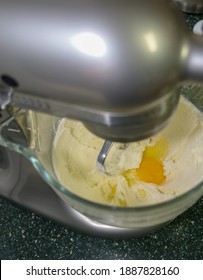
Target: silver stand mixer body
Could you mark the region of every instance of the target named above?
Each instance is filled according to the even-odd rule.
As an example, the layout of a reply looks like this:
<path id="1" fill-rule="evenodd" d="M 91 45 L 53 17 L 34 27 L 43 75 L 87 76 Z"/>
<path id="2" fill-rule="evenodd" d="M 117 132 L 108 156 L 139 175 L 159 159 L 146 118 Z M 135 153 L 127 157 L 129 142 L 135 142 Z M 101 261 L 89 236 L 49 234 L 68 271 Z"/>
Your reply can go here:
<path id="1" fill-rule="evenodd" d="M 60 116 L 81 120 L 93 133 L 107 139 L 125 142 L 139 140 L 153 135 L 165 126 L 175 109 L 179 99 L 179 90 L 174 91 L 174 87 L 189 79 L 196 80 L 202 80 L 203 52 L 203 40 L 197 36 L 190 34 L 182 17 L 171 1 L 156 0 L 152 1 L 88 1 L 88 5 L 80 0 L 68 0 L 50 1 L 48 8 L 46 1 L 34 1 L 30 3 L 24 0 L 8 0 L 0 2 L 0 33 L 1 37 L 0 48 L 0 74 L 2 82 L 0 93 L 1 108 L 5 109 L 8 104 Z M 55 193 L 38 175 L 29 161 L 20 154 L 2 147 L 0 147 L 0 169 L 1 175 L 0 194 L 13 201 L 40 214 L 83 232 L 97 236 L 120 238 L 142 235 L 163 226 L 163 224 L 146 228 L 122 228 L 110 226 L 94 221 L 74 210 L 58 197 Z M 103 47 L 100 53 L 84 53 L 90 50 L 79 49 L 74 40 L 84 38 L 94 40 Z"/>

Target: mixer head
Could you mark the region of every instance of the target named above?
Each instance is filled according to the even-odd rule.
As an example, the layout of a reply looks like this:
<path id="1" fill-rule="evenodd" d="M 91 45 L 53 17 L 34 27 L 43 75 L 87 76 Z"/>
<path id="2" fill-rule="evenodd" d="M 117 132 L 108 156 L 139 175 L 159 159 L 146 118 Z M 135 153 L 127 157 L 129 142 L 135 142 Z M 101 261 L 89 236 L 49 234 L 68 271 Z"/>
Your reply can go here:
<path id="1" fill-rule="evenodd" d="M 4 105 L 11 104 L 21 107 L 82 121 L 89 130 L 99 136 L 112 141 L 128 142 L 146 138 L 156 133 L 165 126 L 176 107 L 179 97 L 179 90 L 173 89 L 178 83 L 186 78 L 185 61 L 190 47 L 188 33 L 185 21 L 179 11 L 171 0 L 157 0 L 97 1 L 67 0 L 49 1 L 49 6 L 45 0 L 25 1 L 27 0 L 6 0 L 0 2 L 0 74 L 4 90 Z M 9 94 L 5 94 L 6 88 Z"/>

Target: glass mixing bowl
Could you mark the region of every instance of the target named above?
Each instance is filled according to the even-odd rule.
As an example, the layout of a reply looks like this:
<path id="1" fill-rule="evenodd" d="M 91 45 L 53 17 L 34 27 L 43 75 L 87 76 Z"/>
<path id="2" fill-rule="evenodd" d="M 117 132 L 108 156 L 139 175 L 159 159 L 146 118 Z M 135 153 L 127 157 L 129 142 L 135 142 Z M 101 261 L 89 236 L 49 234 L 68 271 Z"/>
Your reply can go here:
<path id="1" fill-rule="evenodd" d="M 74 209 L 87 217 L 103 224 L 115 227 L 141 229 L 145 231 L 153 230 L 169 222 L 185 211 L 197 201 L 203 194 L 203 181 L 197 185 L 193 186 L 189 191 L 170 200 L 160 203 L 146 206 L 132 207 L 119 207 L 104 205 L 87 200 L 71 192 L 59 183 L 53 167 L 52 156 L 53 143 L 60 119 L 57 117 L 34 112 L 30 111 L 16 110 L 11 118 L 7 119 L 1 126 L 1 133 L 0 144 L 23 154 L 30 160 L 39 173 L 55 192 Z M 197 84 L 185 84 L 181 89 L 181 94 L 191 102 L 203 113 L 203 88 Z M 19 141 L 8 136 L 6 132 L 13 121 L 17 122 L 23 132 L 23 137 L 26 136 L 26 141 Z M 25 143 L 28 143 L 27 147 Z"/>

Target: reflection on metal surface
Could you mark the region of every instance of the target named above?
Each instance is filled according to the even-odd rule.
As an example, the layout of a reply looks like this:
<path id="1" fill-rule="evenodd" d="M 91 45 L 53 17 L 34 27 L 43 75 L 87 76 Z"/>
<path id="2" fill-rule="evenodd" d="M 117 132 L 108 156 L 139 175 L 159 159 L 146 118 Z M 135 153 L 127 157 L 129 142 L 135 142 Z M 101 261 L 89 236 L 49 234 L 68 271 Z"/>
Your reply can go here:
<path id="1" fill-rule="evenodd" d="M 83 33 L 76 34 L 71 40 L 72 45 L 78 50 L 83 53 L 89 56 L 95 57 L 100 58 L 98 57 L 103 57 L 106 53 L 106 45 L 104 41 L 101 37 L 94 33 L 87 32 L 83 32 Z"/>
<path id="2" fill-rule="evenodd" d="M 198 35 L 201 35 L 202 37 L 203 33 L 203 20 L 201 20 L 197 22 L 193 28 L 193 32 Z"/>
<path id="3" fill-rule="evenodd" d="M 178 6 L 182 11 L 190 13 L 199 14 L 203 12 L 203 1 L 201 0 L 174 0 L 175 4 L 176 2 Z"/>
<path id="4" fill-rule="evenodd" d="M 155 35 L 152 33 L 148 33 L 144 35 L 144 39 L 146 44 L 149 51 L 149 52 L 154 53 L 158 50 L 158 45 Z"/>
<path id="5" fill-rule="evenodd" d="M 184 45 L 181 50 L 181 59 L 184 60 L 186 59 L 188 55 L 190 50 L 189 51 L 189 46 L 188 45 Z"/>

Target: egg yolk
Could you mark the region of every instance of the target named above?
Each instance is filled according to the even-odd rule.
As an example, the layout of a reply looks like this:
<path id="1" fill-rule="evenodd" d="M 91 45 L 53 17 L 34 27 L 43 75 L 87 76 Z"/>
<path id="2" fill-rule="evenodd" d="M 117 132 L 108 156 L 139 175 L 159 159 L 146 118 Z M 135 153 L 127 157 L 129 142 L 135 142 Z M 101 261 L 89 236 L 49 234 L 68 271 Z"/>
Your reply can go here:
<path id="1" fill-rule="evenodd" d="M 145 148 L 140 165 L 138 168 L 129 169 L 123 172 L 122 176 L 123 175 L 127 181 L 129 186 L 131 186 L 136 183 L 137 180 L 140 180 L 144 182 L 157 184 L 158 185 L 162 183 L 166 178 L 164 174 L 163 160 L 167 152 L 168 148 L 168 144 L 165 140 L 161 139 L 153 146 L 149 146 Z"/>
<path id="2" fill-rule="evenodd" d="M 165 179 L 163 166 L 161 162 L 156 159 L 148 157 L 143 157 L 143 158 L 140 164 L 139 168 L 136 169 L 136 172 L 140 180 L 148 183 L 161 184 Z"/>

